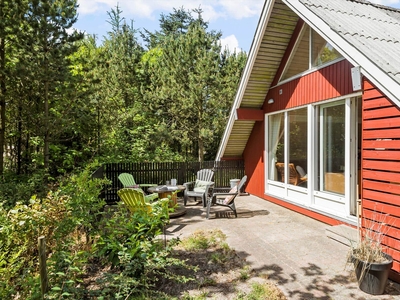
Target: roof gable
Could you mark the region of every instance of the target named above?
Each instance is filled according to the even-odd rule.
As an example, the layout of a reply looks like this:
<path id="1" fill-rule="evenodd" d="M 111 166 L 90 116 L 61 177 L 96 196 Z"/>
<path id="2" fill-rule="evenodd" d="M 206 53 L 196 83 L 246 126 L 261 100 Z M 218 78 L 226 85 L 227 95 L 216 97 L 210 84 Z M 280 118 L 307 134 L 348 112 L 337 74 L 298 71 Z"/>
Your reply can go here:
<path id="1" fill-rule="evenodd" d="M 239 108 L 251 108 L 260 109 L 264 103 L 265 97 L 274 80 L 282 58 L 291 39 L 293 32 L 297 25 L 299 17 L 280 0 L 272 1 L 266 0 L 247 60 L 247 61 L 231 111 L 228 122 L 217 155 L 218 161 L 223 155 L 229 157 L 240 157 L 253 128 L 255 121 L 246 121 L 236 122 L 236 110 Z"/>
<path id="2" fill-rule="evenodd" d="M 400 107 L 400 59 L 398 55 L 400 48 L 400 10 L 390 8 L 356 0 L 266 0 L 239 87 L 216 159 L 219 160 L 223 157 L 241 157 L 255 122 L 239 123 L 236 116 L 236 108 L 261 108 L 264 103 L 265 97 L 273 83 L 281 62 L 299 20 L 303 20 L 330 44 L 354 66 L 361 66 L 361 72 L 396 104 Z"/>
<path id="3" fill-rule="evenodd" d="M 400 49 L 400 10 L 370 3 L 366 1 L 350 0 L 283 0 L 292 9 L 322 36 L 341 52 L 353 65 L 358 65 L 362 67 L 362 73 L 387 95 L 394 102 L 400 107 L 400 58 L 398 54 Z"/>

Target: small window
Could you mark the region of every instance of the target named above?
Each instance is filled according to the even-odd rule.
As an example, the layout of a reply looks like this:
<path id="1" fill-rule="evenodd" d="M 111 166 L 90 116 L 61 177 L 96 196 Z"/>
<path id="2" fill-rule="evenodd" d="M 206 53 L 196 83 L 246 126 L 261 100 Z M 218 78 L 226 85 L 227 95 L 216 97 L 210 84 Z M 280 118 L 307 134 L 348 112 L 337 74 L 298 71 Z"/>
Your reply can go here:
<path id="1" fill-rule="evenodd" d="M 312 65 L 313 67 L 317 67 L 337 59 L 342 57 L 342 55 L 338 52 L 327 42 L 318 34 L 314 31 L 312 29 Z"/>
<path id="2" fill-rule="evenodd" d="M 287 68 L 285 70 L 281 80 L 284 80 L 306 71 L 309 69 L 309 43 L 310 29 L 307 25 L 302 31 L 299 37 L 299 40 L 296 45 L 294 49 L 290 59 L 287 64 Z"/>
<path id="3" fill-rule="evenodd" d="M 280 81 L 282 81 L 300 74 L 310 69 L 311 68 L 318 67 L 342 57 L 342 55 L 317 33 L 307 25 L 304 26 L 293 49 L 289 59 L 282 74 Z"/>

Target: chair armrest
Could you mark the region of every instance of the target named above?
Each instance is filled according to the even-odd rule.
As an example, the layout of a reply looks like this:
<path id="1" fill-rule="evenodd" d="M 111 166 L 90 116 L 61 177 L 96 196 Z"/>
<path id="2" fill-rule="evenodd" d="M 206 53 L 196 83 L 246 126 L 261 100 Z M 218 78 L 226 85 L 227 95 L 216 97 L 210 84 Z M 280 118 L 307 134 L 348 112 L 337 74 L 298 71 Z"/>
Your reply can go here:
<path id="1" fill-rule="evenodd" d="M 159 198 L 159 194 L 157 193 L 153 193 L 151 194 L 145 195 L 145 199 L 146 201 L 151 203 Z"/>
<path id="2" fill-rule="evenodd" d="M 193 181 L 189 182 L 183 183 L 183 186 L 185 186 L 186 190 L 192 190 L 194 187 L 195 181 Z"/>
<path id="3" fill-rule="evenodd" d="M 205 189 L 205 193 L 206 197 L 211 196 L 213 192 L 215 183 L 213 182 L 209 182 L 209 185 L 208 183 Z"/>
<path id="4" fill-rule="evenodd" d="M 157 184 L 137 184 L 141 187 L 152 187 L 157 186 Z"/>
<path id="5" fill-rule="evenodd" d="M 214 188 L 214 189 L 213 191 L 218 193 L 219 192 L 221 193 L 228 192 L 232 189 L 229 187 L 217 187 L 219 188 Z"/>
<path id="6" fill-rule="evenodd" d="M 234 192 L 236 193 L 213 193 L 213 196 L 224 196 L 235 195 L 238 193 Z"/>

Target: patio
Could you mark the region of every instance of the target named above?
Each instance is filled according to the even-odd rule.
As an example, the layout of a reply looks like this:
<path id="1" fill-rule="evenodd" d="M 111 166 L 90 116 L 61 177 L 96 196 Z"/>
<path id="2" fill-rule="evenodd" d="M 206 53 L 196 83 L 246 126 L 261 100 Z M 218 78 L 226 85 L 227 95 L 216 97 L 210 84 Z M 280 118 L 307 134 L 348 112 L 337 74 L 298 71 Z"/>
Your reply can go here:
<path id="1" fill-rule="evenodd" d="M 194 201 L 188 202 L 187 213 L 181 217 L 172 219 L 167 228 L 167 237 L 185 237 L 197 230 L 220 229 L 228 236 L 227 242 L 239 255 L 247 260 L 253 270 L 268 275 L 269 279 L 276 283 L 289 299 L 400 299 L 400 285 L 390 281 L 383 296 L 372 296 L 360 291 L 352 273 L 352 268 L 346 265 L 348 247 L 327 237 L 326 230 L 330 226 L 251 195 L 237 197 L 236 203 L 238 215 L 237 220 L 231 211 L 224 207 L 212 207 L 210 219 L 205 218 L 206 210 L 200 205 L 196 205 Z"/>

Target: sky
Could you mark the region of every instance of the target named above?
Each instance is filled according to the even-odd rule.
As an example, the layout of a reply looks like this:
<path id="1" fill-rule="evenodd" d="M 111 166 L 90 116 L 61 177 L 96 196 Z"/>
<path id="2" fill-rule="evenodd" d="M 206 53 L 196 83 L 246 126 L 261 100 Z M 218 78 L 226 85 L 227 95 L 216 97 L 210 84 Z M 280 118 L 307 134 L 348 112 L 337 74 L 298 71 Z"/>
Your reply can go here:
<path id="1" fill-rule="evenodd" d="M 173 8 L 179 9 L 183 7 L 185 10 L 199 8 L 203 9 L 203 19 L 209 22 L 209 29 L 223 32 L 222 33 L 221 43 L 223 47 L 227 47 L 232 50 L 249 52 L 259 20 L 264 1 L 262 0 L 78 0 L 78 20 L 74 25 L 75 28 L 88 34 L 95 34 L 100 42 L 106 36 L 111 27 L 107 20 L 109 19 L 107 13 L 113 9 L 118 5 L 127 23 L 130 25 L 132 20 L 134 28 L 138 30 L 146 29 L 152 32 L 159 29 L 159 21 L 161 13 L 167 15 L 173 12 Z M 400 0 L 369 0 L 372 2 L 393 7 L 400 8 Z M 140 34 L 136 35 L 140 40 Z"/>

